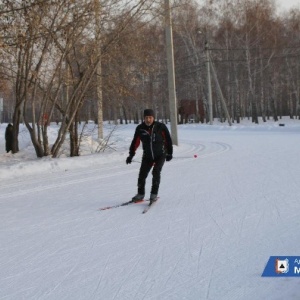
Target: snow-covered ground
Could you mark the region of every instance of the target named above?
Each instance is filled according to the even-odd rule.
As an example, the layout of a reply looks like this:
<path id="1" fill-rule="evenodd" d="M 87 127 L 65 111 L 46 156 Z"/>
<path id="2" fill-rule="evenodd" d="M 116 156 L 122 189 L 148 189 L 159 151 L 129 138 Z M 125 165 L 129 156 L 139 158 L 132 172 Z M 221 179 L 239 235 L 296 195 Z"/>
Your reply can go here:
<path id="1" fill-rule="evenodd" d="M 89 146 L 83 156 L 75 158 L 36 158 L 26 130 L 21 129 L 20 142 L 21 152 L 14 155 L 5 153 L 4 133 L 6 124 L 0 126 L 0 299 L 11 300 L 29 299 L 56 300 L 98 299 L 113 300 L 158 299 L 219 300 L 300 299 L 299 278 L 266 278 L 261 275 L 270 255 L 300 255 L 300 182 L 300 121 L 286 118 L 277 123 L 271 121 L 257 125 L 245 120 L 230 127 L 225 124 L 205 125 L 191 124 L 179 126 L 179 146 L 174 146 L 174 159 L 163 167 L 159 201 L 146 215 L 141 213 L 146 204 L 138 204 L 99 212 L 100 207 L 117 204 L 130 199 L 135 194 L 141 149 L 130 166 L 125 164 L 129 145 L 136 125 L 119 125 L 110 140 L 113 150 L 98 153 L 87 154 Z M 57 126 L 53 125 L 49 128 L 54 137 Z M 151 180 L 150 176 L 146 185 L 149 194 Z M 112 126 L 106 125 L 106 135 L 110 132 Z M 90 144 L 90 150 L 95 148 Z"/>

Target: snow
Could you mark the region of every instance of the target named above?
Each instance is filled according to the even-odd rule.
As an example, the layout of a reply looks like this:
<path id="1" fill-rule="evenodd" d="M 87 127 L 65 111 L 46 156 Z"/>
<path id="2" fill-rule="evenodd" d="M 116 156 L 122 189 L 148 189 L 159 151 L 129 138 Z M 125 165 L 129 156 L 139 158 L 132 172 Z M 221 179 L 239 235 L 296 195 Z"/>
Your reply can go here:
<path id="1" fill-rule="evenodd" d="M 146 214 L 142 214 L 144 203 L 103 211 L 99 208 L 127 201 L 135 194 L 137 177 L 142 153 L 140 148 L 131 166 L 124 164 L 136 124 L 119 125 L 110 139 L 111 148 L 104 152 L 97 152 L 91 138 L 85 140 L 85 150 L 79 158 L 68 158 L 63 152 L 59 159 L 48 158 L 36 159 L 27 131 L 22 126 L 20 138 L 20 152 L 14 155 L 5 153 L 4 131 L 7 124 L 0 124 L 0 299 L 10 300 L 31 299 L 53 300 L 94 299 L 142 299 L 242 300 L 253 299 L 300 299 L 299 278 L 266 278 L 260 276 L 270 256 L 300 256 L 300 224 L 299 177 L 300 121 L 285 118 L 277 122 L 270 121 L 257 125 L 245 120 L 230 127 L 215 121 L 214 125 L 192 124 L 178 126 L 179 146 L 174 146 L 174 159 L 164 165 L 158 203 Z M 51 124 L 50 130 L 52 143 L 57 129 L 56 124 Z M 151 179 L 149 174 L 146 193 L 150 192 Z M 112 129 L 112 124 L 105 127 L 106 136 Z"/>

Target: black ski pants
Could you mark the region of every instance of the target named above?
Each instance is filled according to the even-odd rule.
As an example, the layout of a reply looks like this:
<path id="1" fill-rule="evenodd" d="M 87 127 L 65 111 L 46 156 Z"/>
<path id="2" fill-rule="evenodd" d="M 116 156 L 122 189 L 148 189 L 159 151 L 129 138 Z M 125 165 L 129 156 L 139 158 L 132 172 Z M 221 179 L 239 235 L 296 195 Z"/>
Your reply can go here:
<path id="1" fill-rule="evenodd" d="M 154 194 L 158 194 L 161 176 L 161 171 L 165 161 L 165 155 L 163 155 L 153 161 L 149 161 L 145 156 L 143 156 L 138 179 L 138 194 L 145 194 L 145 189 L 146 179 L 152 167 L 153 167 L 152 174 L 153 175 L 152 180 L 152 184 L 151 193 Z"/>

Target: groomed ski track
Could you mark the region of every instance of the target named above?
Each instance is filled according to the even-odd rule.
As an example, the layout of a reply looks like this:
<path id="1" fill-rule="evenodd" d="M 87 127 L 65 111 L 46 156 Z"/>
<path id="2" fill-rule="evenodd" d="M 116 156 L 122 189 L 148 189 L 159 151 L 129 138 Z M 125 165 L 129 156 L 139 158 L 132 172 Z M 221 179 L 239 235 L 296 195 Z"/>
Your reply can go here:
<path id="1" fill-rule="evenodd" d="M 211 300 L 294 299 L 300 299 L 299 278 L 285 279 L 262 278 L 261 274 L 270 255 L 300 255 L 299 231 L 300 227 L 299 170 L 299 136 L 292 132 L 244 131 L 238 134 L 232 131 L 196 131 L 187 129 L 182 136 L 179 147 L 175 147 L 173 160 L 164 164 L 159 202 L 146 214 L 142 214 L 145 203 L 98 212 L 99 207 L 113 205 L 128 200 L 135 192 L 139 163 L 125 164 L 126 152 L 114 154 L 114 160 L 92 166 L 51 173 L 31 174 L 23 178 L 17 177 L 12 180 L 2 180 L 0 194 L 0 299 L 11 300 L 20 299 L 57 300 L 86 299 L 124 300 L 173 299 Z M 147 182 L 147 193 L 150 192 L 151 176 Z"/>

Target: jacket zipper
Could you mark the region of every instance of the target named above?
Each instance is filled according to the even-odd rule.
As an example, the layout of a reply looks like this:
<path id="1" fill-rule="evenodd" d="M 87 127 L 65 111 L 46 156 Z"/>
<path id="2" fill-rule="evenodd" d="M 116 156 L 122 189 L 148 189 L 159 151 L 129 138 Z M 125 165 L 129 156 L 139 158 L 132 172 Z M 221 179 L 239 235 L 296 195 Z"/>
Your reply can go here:
<path id="1" fill-rule="evenodd" d="M 150 147 L 153 160 L 154 160 L 153 145 L 153 134 L 155 126 L 153 126 L 150 137 Z"/>

